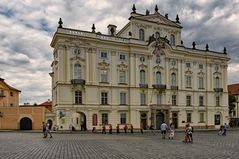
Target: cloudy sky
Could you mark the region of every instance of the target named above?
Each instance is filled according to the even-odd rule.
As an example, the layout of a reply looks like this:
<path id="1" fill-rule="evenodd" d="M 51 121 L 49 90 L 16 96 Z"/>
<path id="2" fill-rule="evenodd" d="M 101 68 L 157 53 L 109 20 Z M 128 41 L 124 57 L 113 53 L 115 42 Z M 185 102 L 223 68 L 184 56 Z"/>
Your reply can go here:
<path id="1" fill-rule="evenodd" d="M 129 16 L 133 3 L 136 3 L 136 12 L 145 14 L 145 10 L 148 9 L 153 12 L 156 3 L 161 14 L 169 13 L 169 18 L 174 20 L 177 13 L 183 26 L 182 39 L 187 47 L 191 47 L 192 41 L 196 41 L 198 48 L 204 49 L 207 42 L 211 50 L 222 52 L 224 46 L 226 46 L 228 54 L 231 59 L 228 66 L 229 84 L 239 82 L 239 0 L 158 0 L 86 0 L 12 0 L 1 0 L 0 4 L 0 77 L 5 79 L 7 83 L 21 90 L 20 103 L 30 102 L 31 103 L 41 103 L 51 98 L 51 79 L 49 75 L 51 71 L 52 53 L 53 49 L 50 47 L 50 43 L 58 24 L 57 23 L 60 17 L 63 19 L 63 26 L 71 28 L 90 31 L 93 23 L 95 24 L 97 32 L 106 33 L 108 24 L 113 24 L 117 25 L 117 29 L 121 29 L 128 21 Z"/>

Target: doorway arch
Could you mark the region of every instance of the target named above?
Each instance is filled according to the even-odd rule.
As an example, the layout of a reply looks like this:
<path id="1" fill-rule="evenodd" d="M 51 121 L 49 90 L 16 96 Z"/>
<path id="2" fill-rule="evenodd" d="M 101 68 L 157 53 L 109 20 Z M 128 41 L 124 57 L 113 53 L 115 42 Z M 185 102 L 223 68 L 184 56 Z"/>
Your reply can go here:
<path id="1" fill-rule="evenodd" d="M 80 130 L 84 131 L 87 130 L 87 121 L 85 113 L 81 112 L 77 112 L 78 116 L 76 118 L 76 122 L 77 120 L 76 124 L 80 126 Z"/>
<path id="2" fill-rule="evenodd" d="M 160 129 L 161 124 L 164 122 L 164 115 L 160 110 L 156 115 L 156 129 Z"/>
<path id="3" fill-rule="evenodd" d="M 26 117 L 25 117 L 21 119 L 20 122 L 20 130 L 32 130 L 32 120 L 30 118 Z"/>

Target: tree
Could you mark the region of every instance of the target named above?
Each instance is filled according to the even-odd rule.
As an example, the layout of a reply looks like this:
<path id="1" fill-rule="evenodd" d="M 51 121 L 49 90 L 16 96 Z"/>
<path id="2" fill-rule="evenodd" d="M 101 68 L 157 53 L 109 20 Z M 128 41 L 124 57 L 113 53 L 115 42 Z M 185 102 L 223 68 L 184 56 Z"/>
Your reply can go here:
<path id="1" fill-rule="evenodd" d="M 229 101 L 228 99 L 229 104 L 228 102 L 229 106 L 229 113 L 230 115 L 233 111 L 235 107 L 236 100 L 236 96 L 234 95 L 229 95 Z"/>

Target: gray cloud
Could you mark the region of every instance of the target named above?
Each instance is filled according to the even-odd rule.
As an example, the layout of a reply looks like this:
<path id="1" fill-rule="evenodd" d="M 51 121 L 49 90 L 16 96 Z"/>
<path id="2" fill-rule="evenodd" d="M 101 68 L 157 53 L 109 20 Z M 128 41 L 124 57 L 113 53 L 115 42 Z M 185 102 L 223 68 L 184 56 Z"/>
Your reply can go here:
<path id="1" fill-rule="evenodd" d="M 192 41 L 197 41 L 197 48 L 204 49 L 206 44 L 209 43 L 210 49 L 222 52 L 224 46 L 226 46 L 229 55 L 231 59 L 228 69 L 229 79 L 229 83 L 239 82 L 239 58 L 238 54 L 239 46 L 239 27 L 238 23 L 239 19 L 239 4 L 238 0 L 231 0 L 230 3 L 226 0 L 200 0 L 196 1 L 190 0 L 170 0 L 166 1 L 162 0 L 134 0 L 129 2 L 128 0 L 115 1 L 105 0 L 90 0 L 86 1 L 80 0 L 40 0 L 36 1 L 26 0 L 19 1 L 15 0 L 0 0 L 0 36 L 1 40 L 0 47 L 0 71 L 1 77 L 6 79 L 8 83 L 23 91 L 21 92 L 21 103 L 28 102 L 34 103 L 35 102 L 39 103 L 51 98 L 51 80 L 48 74 L 51 70 L 50 66 L 52 59 L 52 49 L 49 45 L 58 25 L 57 22 L 61 16 L 64 22 L 63 26 L 66 27 L 90 31 L 93 23 L 96 25 L 96 31 L 107 33 L 107 25 L 112 24 L 117 25 L 117 30 L 120 30 L 127 23 L 131 12 L 132 4 L 135 3 L 137 12 L 144 14 L 146 9 L 149 9 L 152 14 L 156 3 L 161 14 L 168 13 L 170 19 L 174 20 L 178 13 L 183 27 L 182 34 L 182 38 L 186 47 L 191 47 Z"/>

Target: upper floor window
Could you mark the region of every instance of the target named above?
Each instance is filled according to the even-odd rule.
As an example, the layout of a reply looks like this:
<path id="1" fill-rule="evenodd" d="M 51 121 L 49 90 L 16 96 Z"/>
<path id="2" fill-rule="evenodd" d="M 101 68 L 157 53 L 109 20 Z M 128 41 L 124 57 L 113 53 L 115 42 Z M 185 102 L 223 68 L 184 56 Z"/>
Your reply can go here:
<path id="1" fill-rule="evenodd" d="M 13 96 L 13 92 L 11 90 L 10 95 L 11 96 Z"/>
<path id="2" fill-rule="evenodd" d="M 140 70 L 140 84 L 145 84 L 145 71 L 144 70 Z"/>
<path id="3" fill-rule="evenodd" d="M 161 72 L 157 71 L 159 72 L 156 72 L 156 84 L 161 84 Z"/>
<path id="4" fill-rule="evenodd" d="M 101 104 L 108 104 L 108 93 L 106 92 L 101 92 Z"/>
<path id="5" fill-rule="evenodd" d="M 176 95 L 172 95 L 172 105 L 175 106 L 176 106 L 177 102 L 176 98 L 178 97 Z"/>
<path id="6" fill-rule="evenodd" d="M 119 70 L 119 82 L 122 83 L 126 83 L 126 72 L 121 70 L 120 72 Z"/>
<path id="7" fill-rule="evenodd" d="M 171 46 L 175 46 L 175 37 L 172 33 L 170 37 L 170 42 Z"/>
<path id="8" fill-rule="evenodd" d="M 215 88 L 220 88 L 220 81 L 219 77 L 216 77 L 215 80 Z"/>
<path id="9" fill-rule="evenodd" d="M 0 89 L 0 96 L 3 96 L 3 91 L 4 90 Z"/>
<path id="10" fill-rule="evenodd" d="M 204 82 L 203 77 L 199 77 L 198 81 L 199 79 L 198 83 L 199 81 L 199 89 L 203 89 L 204 87 Z"/>
<path id="11" fill-rule="evenodd" d="M 126 59 L 126 55 L 124 54 L 120 54 L 120 57 L 119 57 L 121 61 L 125 61 Z"/>
<path id="12" fill-rule="evenodd" d="M 191 65 L 188 61 L 186 64 L 187 69 L 188 68 L 192 67 L 191 66 Z"/>
<path id="13" fill-rule="evenodd" d="M 216 96 L 216 106 L 220 106 L 220 97 L 218 96 Z"/>
<path id="14" fill-rule="evenodd" d="M 192 96 L 188 95 L 186 97 L 186 104 L 187 106 L 191 106 L 191 97 Z"/>
<path id="15" fill-rule="evenodd" d="M 74 67 L 74 79 L 81 79 L 81 65 L 79 64 L 75 64 Z"/>
<path id="16" fill-rule="evenodd" d="M 186 75 L 186 87 L 191 87 L 191 76 L 190 75 Z"/>
<path id="17" fill-rule="evenodd" d="M 159 94 L 157 94 L 157 105 L 161 105 L 161 95 Z"/>
<path id="18" fill-rule="evenodd" d="M 108 80 L 107 70 L 102 70 L 101 73 L 101 82 L 107 82 Z"/>
<path id="19" fill-rule="evenodd" d="M 140 104 L 142 105 L 146 105 L 146 94 L 145 93 L 141 93 L 140 96 Z"/>
<path id="20" fill-rule="evenodd" d="M 122 92 L 120 94 L 120 105 L 126 105 L 126 93 Z"/>
<path id="21" fill-rule="evenodd" d="M 199 96 L 199 106 L 203 106 L 204 104 L 204 96 Z"/>
<path id="22" fill-rule="evenodd" d="M 171 75 L 171 84 L 172 86 L 176 86 L 176 75 L 177 74 L 173 73 Z"/>
<path id="23" fill-rule="evenodd" d="M 102 58 L 106 59 L 107 57 L 107 52 L 101 52 L 101 58 Z"/>
<path id="24" fill-rule="evenodd" d="M 199 69 L 203 69 L 203 64 L 199 64 Z"/>
<path id="25" fill-rule="evenodd" d="M 144 31 L 145 30 L 141 29 L 139 31 L 139 40 L 144 41 Z"/>
<path id="26" fill-rule="evenodd" d="M 75 91 L 75 104 L 82 104 L 82 92 L 80 91 Z"/>
<path id="27" fill-rule="evenodd" d="M 156 31 L 155 36 L 156 39 L 160 38 L 160 34 L 161 33 L 157 32 Z"/>

